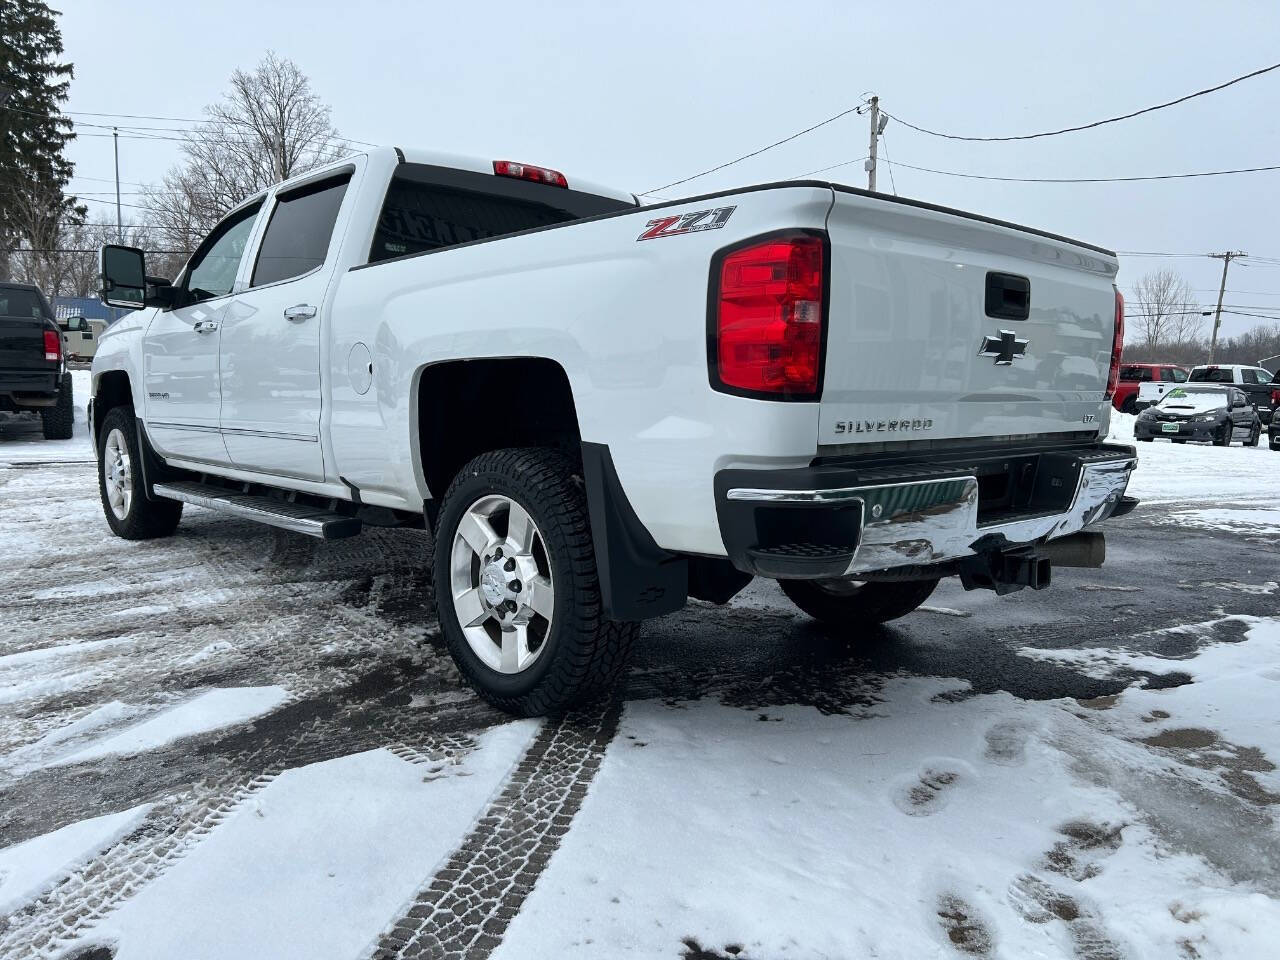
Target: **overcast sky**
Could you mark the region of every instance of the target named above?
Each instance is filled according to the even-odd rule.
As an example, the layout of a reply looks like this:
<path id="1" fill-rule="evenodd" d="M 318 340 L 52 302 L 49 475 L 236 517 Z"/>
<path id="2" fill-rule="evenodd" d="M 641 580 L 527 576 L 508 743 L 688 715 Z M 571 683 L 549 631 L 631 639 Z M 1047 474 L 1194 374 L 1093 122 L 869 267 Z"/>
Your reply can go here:
<path id="1" fill-rule="evenodd" d="M 573 3 L 286 2 L 282 0 L 218 0 L 211 2 L 61 0 L 63 40 L 76 73 L 67 110 L 195 117 L 222 92 L 234 67 L 252 67 L 269 48 L 296 61 L 330 105 L 340 133 L 356 139 L 540 163 L 640 193 L 768 144 L 856 104 L 865 91 L 877 92 L 886 110 L 930 129 L 970 135 L 1017 134 L 1074 125 L 1170 99 L 1280 60 L 1280 4 L 1181 2 L 986 5 L 944 3 L 726 3 L 650 0 L 643 4 Z M 1233 249 L 1280 260 L 1280 171 L 1181 181 L 1073 185 L 996 183 L 882 168 L 879 189 L 1036 226 L 1123 251 L 1195 253 Z M 1280 70 L 1177 107 L 1096 130 L 1022 143 L 958 144 L 889 124 L 884 145 L 890 160 L 954 171 L 1018 177 L 1128 176 L 1280 164 Z M 785 178 L 866 155 L 867 119 L 852 115 L 751 160 L 667 192 L 672 197 Z M 1226 302 L 1280 312 L 1280 263 L 1232 265 Z M 1222 264 L 1203 258 L 1122 258 L 1121 287 L 1127 291 L 1143 272 L 1166 264 L 1181 271 L 1206 306 L 1214 301 Z M 158 179 L 178 157 L 177 142 L 121 139 L 121 177 L 128 191 Z M 85 136 L 70 147 L 80 192 L 110 191 L 112 166 L 111 139 Z M 821 175 L 865 187 L 861 162 Z M 1263 320 L 1230 316 L 1223 332 L 1237 332 Z"/>

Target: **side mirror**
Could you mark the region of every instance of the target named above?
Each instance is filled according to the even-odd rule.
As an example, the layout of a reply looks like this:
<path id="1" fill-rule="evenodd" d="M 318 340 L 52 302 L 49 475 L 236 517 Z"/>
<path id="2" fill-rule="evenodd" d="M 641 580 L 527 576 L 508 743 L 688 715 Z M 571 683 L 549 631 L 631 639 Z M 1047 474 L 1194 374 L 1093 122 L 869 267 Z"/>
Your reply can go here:
<path id="1" fill-rule="evenodd" d="M 144 252 L 136 248 L 108 244 L 102 247 L 100 253 L 101 300 L 108 305 L 128 309 L 137 309 L 146 306 L 146 277 Z"/>

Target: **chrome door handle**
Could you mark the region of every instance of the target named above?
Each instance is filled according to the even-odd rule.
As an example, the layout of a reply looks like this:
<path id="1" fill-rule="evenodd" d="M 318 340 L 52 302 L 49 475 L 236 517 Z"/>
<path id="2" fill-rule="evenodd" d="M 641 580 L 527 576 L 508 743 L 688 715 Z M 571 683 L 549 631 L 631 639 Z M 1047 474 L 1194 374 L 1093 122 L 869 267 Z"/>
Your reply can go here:
<path id="1" fill-rule="evenodd" d="M 213 320 L 197 321 L 193 326 L 193 331 L 201 334 L 213 332 L 217 330 L 219 325 L 217 321 Z"/>
<path id="2" fill-rule="evenodd" d="M 291 322 L 298 323 L 315 317 L 318 308 L 305 304 L 299 304 L 283 310 L 285 319 Z"/>

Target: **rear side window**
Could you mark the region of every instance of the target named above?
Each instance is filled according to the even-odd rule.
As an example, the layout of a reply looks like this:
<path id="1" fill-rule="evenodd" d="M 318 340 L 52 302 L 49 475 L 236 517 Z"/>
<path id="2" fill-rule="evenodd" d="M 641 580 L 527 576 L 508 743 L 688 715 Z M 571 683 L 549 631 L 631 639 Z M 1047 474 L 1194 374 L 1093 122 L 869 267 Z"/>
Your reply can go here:
<path id="1" fill-rule="evenodd" d="M 1121 369 L 1120 380 L 1128 382 L 1147 382 L 1152 380 L 1152 373 L 1151 368 L 1135 366 L 1128 366 Z"/>
<path id="2" fill-rule="evenodd" d="M 1180 368 L 1171 368 L 1166 379 L 1179 383 L 1187 382 L 1188 377 L 1186 371 Z"/>
<path id="3" fill-rule="evenodd" d="M 1199 368 L 1192 371 L 1189 378 L 1190 382 L 1229 383 L 1233 383 L 1233 371 L 1225 368 Z"/>
<path id="4" fill-rule="evenodd" d="M 1258 382 L 1256 371 L 1249 369 L 1243 369 L 1241 372 L 1241 381 L 1246 384 L 1257 384 Z"/>
<path id="5" fill-rule="evenodd" d="M 402 164 L 390 183 L 371 245 L 370 263 L 622 210 L 635 208 L 622 201 L 540 183 L 419 164 Z"/>
<path id="6" fill-rule="evenodd" d="M 253 287 L 274 283 L 300 276 L 322 265 L 326 259 L 340 207 L 351 176 L 349 172 L 339 177 L 323 180 L 282 194 L 278 197 L 262 242 L 251 282 Z"/>

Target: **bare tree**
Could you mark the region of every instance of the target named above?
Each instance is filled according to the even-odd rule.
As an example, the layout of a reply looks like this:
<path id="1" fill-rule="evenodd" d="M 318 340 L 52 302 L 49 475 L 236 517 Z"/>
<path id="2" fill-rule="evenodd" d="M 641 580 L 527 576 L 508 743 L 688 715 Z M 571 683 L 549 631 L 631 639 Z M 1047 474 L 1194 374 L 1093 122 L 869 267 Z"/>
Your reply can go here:
<path id="1" fill-rule="evenodd" d="M 204 109 L 208 119 L 186 135 L 182 147 L 183 161 L 166 174 L 162 188 L 150 191 L 146 199 L 150 222 L 171 249 L 192 249 L 228 210 L 256 191 L 341 157 L 346 151 L 330 118 L 330 108 L 313 91 L 309 80 L 293 61 L 270 52 L 251 72 L 238 69 L 231 75 L 230 88 L 219 101 Z"/>
<path id="2" fill-rule="evenodd" d="M 1177 343 L 1197 339 L 1203 326 L 1200 306 L 1193 296 L 1191 288 L 1179 274 L 1170 270 L 1158 270 L 1147 273 L 1134 285 L 1135 301 L 1127 309 L 1142 345 L 1155 349 L 1166 343 Z"/>

